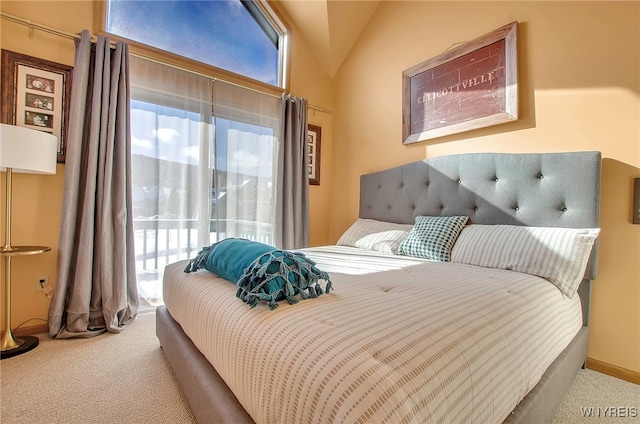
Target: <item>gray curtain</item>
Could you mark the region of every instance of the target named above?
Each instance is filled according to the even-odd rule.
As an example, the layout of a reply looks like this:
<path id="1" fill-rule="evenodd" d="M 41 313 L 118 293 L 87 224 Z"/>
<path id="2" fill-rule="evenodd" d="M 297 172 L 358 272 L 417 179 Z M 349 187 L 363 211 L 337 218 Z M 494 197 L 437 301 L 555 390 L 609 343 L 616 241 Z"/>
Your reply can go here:
<path id="1" fill-rule="evenodd" d="M 93 46 L 89 32 L 83 31 L 77 43 L 72 85 L 66 159 L 63 206 L 59 240 L 57 284 L 49 312 L 49 335 L 54 338 L 91 337 L 106 331 L 117 333 L 137 316 L 138 302 L 136 282 L 131 203 L 130 127 L 128 56 L 128 45 L 120 42 L 112 49 L 108 38 L 100 36 Z"/>
<path id="2" fill-rule="evenodd" d="M 276 246 L 285 249 L 295 249 L 308 247 L 308 197 L 309 187 L 307 165 L 307 100 L 303 98 L 297 98 L 290 95 L 282 94 L 282 113 L 283 111 L 281 145 L 279 150 L 277 195 L 276 208 Z"/>

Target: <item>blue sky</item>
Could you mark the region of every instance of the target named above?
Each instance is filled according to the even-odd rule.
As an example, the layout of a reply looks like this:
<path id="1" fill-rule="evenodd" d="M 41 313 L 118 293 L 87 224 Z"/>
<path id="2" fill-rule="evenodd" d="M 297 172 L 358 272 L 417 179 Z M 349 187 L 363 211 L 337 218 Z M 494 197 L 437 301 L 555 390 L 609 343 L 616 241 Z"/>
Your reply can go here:
<path id="1" fill-rule="evenodd" d="M 165 160 L 195 165 L 199 163 L 199 147 L 201 136 L 200 116 L 195 113 L 164 106 L 147 103 L 131 99 L 131 116 L 132 154 L 142 155 Z M 273 129 L 219 118 L 215 122 L 215 166 L 218 170 L 231 171 L 248 175 L 258 175 L 264 178 L 271 177 L 273 157 Z"/>
<path id="2" fill-rule="evenodd" d="M 277 86 L 278 50 L 239 1 L 213 0 L 204 1 L 182 0 L 111 0 L 108 16 L 107 31 L 123 37 L 172 52 Z"/>

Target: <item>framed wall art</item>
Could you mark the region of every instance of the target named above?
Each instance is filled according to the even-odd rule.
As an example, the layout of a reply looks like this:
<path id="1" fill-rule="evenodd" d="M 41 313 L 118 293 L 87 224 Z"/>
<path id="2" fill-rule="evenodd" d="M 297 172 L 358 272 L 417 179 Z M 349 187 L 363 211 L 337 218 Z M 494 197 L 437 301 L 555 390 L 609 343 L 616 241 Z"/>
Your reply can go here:
<path id="1" fill-rule="evenodd" d="M 68 121 L 72 70 L 71 66 L 56 63 L 3 49 L 1 53 L 2 66 L 1 79 L 1 96 L 2 100 L 1 119 L 3 123 L 26 127 L 39 130 L 53 134 L 58 138 L 58 162 L 65 163 L 65 138 Z"/>
<path id="2" fill-rule="evenodd" d="M 633 190 L 632 221 L 633 224 L 640 224 L 640 178 L 634 178 Z"/>
<path id="3" fill-rule="evenodd" d="M 307 140 L 307 161 L 309 180 L 309 185 L 320 185 L 320 171 L 321 149 L 321 127 L 313 125 L 308 125 Z"/>
<path id="4" fill-rule="evenodd" d="M 516 120 L 518 116 L 517 60 L 517 49 L 516 44 L 517 22 L 513 22 L 496 30 L 444 52 L 440 55 L 403 71 L 403 143 L 408 144 Z"/>

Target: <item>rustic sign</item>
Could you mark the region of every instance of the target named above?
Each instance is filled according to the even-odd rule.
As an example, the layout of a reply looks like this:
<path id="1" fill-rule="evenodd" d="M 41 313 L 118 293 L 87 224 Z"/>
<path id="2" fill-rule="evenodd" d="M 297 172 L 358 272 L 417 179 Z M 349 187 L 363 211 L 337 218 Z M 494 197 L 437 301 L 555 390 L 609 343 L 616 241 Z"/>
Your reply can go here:
<path id="1" fill-rule="evenodd" d="M 404 71 L 403 76 L 403 135 L 404 145 L 514 120 L 518 118 L 517 66 L 516 35 L 517 22 L 513 22 Z"/>

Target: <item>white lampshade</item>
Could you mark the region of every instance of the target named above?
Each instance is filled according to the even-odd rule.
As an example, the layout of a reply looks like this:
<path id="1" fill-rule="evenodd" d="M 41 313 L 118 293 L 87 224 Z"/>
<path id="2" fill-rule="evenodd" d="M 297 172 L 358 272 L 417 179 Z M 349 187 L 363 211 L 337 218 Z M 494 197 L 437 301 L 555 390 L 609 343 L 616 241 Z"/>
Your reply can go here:
<path id="1" fill-rule="evenodd" d="M 11 167 L 13 172 L 33 173 L 52 174 L 56 174 L 57 150 L 57 137 L 51 134 L 37 130 L 5 124 L 0 124 L 0 167 L 4 171 L 7 167 Z"/>

